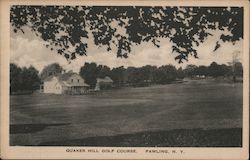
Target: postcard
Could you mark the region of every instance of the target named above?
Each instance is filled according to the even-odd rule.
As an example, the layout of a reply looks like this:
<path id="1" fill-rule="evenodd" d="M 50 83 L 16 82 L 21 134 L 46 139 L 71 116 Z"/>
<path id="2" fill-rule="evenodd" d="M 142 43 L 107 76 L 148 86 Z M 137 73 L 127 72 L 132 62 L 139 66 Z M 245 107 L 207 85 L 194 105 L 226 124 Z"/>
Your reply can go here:
<path id="1" fill-rule="evenodd" d="M 124 1 L 106 1 L 102 0 L 92 1 L 40 0 L 36 1 L 28 0 L 4 0 L 0 2 L 1 64 L 1 159 L 8 159 L 248 159 L 249 143 L 249 2 L 245 0 L 233 1 L 229 0 L 213 1 L 158 1 L 146 0 Z"/>

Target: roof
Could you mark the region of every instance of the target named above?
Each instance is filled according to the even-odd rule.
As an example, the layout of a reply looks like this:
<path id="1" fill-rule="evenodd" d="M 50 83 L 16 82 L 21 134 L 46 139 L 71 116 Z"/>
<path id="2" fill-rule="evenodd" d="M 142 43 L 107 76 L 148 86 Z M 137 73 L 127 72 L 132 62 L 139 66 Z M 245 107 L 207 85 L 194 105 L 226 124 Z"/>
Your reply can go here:
<path id="1" fill-rule="evenodd" d="M 60 81 L 66 81 L 73 75 L 77 74 L 78 75 L 77 73 L 73 72 L 67 72 L 67 73 L 55 75 L 48 76 L 48 77 L 43 80 L 45 81 L 49 81 L 53 79 L 53 77 L 59 78 L 57 79 Z"/>
<path id="2" fill-rule="evenodd" d="M 59 81 L 59 85 L 60 83 L 63 87 L 64 86 L 70 87 L 70 86 L 67 82 L 63 81 Z"/>
<path id="3" fill-rule="evenodd" d="M 87 86 L 85 87 L 89 86 L 89 85 L 83 82 L 78 83 L 78 82 L 71 83 L 67 83 L 67 80 L 74 75 L 80 75 L 74 72 L 68 72 L 63 74 L 57 75 L 55 76 L 55 75 L 47 77 L 44 81 L 50 81 L 55 77 L 56 77 L 61 85 L 64 86 L 71 87 L 76 86 L 80 87 L 81 86 Z"/>
<path id="4" fill-rule="evenodd" d="M 73 72 L 68 72 L 63 74 L 62 74 L 58 76 L 59 80 L 62 81 L 66 81 L 73 75 L 77 74 L 78 75 L 77 73 Z"/>
<path id="5" fill-rule="evenodd" d="M 84 87 L 82 86 L 87 87 L 89 86 L 89 85 L 85 83 L 68 83 L 65 81 L 59 81 L 59 82 L 62 86 L 71 87 L 82 87 L 80 86 Z"/>
<path id="6" fill-rule="evenodd" d="M 47 81 L 51 81 L 55 76 L 58 80 L 58 76 L 60 75 L 51 75 L 47 77 L 43 80 L 43 82 Z"/>
<path id="7" fill-rule="evenodd" d="M 106 76 L 105 78 L 97 78 L 97 82 L 104 82 L 109 83 L 113 83 L 113 81 L 110 77 Z"/>
<path id="8" fill-rule="evenodd" d="M 53 76 L 49 76 L 44 79 L 43 81 L 51 81 L 53 78 L 54 76 L 55 78 L 54 74 Z"/>
<path id="9" fill-rule="evenodd" d="M 75 87 L 80 86 L 78 87 L 83 86 L 88 87 L 89 85 L 85 83 L 73 83 L 69 84 L 68 82 L 68 85 L 73 86 L 77 86 Z"/>

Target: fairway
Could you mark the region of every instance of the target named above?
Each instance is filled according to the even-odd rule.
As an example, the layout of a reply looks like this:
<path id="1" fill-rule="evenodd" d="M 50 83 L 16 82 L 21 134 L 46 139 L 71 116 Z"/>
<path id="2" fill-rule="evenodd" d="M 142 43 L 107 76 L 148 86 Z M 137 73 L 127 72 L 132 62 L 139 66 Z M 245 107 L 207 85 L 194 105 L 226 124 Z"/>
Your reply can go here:
<path id="1" fill-rule="evenodd" d="M 216 80 L 191 80 L 186 82 L 178 84 L 158 85 L 148 87 L 130 88 L 124 88 L 99 92 L 95 94 L 74 96 L 64 95 L 55 95 L 41 94 L 10 96 L 10 145 L 86 145 L 91 146 L 108 144 L 116 146 L 203 146 L 203 139 L 212 143 L 204 142 L 208 146 L 241 146 L 242 112 L 242 83 L 235 84 L 215 81 Z M 179 143 L 185 141 L 189 137 L 193 137 L 183 144 Z M 164 143 L 164 136 L 168 137 Z M 218 131 L 215 136 L 214 131 Z M 228 139 L 232 140 L 227 143 Z M 179 144 L 173 143 L 178 142 Z"/>

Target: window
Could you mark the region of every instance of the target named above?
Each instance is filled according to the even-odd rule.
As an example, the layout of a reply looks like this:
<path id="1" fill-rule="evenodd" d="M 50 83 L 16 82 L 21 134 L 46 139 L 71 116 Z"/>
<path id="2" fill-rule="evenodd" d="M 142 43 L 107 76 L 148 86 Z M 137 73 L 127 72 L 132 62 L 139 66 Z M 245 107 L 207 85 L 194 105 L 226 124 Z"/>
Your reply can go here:
<path id="1" fill-rule="evenodd" d="M 80 80 L 78 78 L 78 84 Z"/>
<path id="2" fill-rule="evenodd" d="M 71 79 L 72 84 L 73 83 L 73 79 Z"/>

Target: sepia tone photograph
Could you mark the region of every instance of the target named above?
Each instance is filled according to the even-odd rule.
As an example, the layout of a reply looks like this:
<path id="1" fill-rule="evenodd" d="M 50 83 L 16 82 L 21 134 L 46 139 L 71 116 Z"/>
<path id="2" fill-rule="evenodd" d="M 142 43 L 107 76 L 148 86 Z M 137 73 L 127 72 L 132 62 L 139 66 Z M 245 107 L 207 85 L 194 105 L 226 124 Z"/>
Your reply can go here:
<path id="1" fill-rule="evenodd" d="M 10 147 L 147 147 L 151 147 L 145 152 L 160 152 L 157 147 L 214 148 L 234 148 L 239 149 L 243 147 L 243 130 L 244 88 L 248 64 L 244 59 L 246 52 L 244 28 L 244 6 L 238 5 L 204 6 L 164 5 L 74 5 L 10 5 L 9 10 L 9 87 L 9 133 L 8 142 Z M 125 154 L 134 150 L 124 150 Z M 176 150 L 181 154 L 183 150 Z"/>

